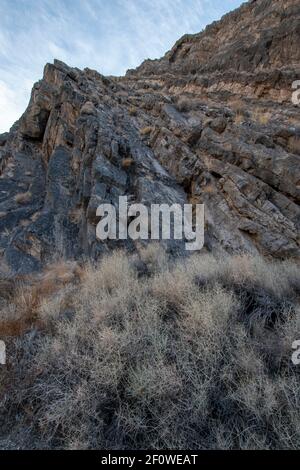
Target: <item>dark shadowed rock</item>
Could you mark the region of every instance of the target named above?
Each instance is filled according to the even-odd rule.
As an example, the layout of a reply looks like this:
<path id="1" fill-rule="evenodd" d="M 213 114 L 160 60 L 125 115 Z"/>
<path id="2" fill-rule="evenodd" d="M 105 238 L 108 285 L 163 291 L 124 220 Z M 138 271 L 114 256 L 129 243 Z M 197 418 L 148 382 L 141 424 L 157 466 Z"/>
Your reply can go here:
<path id="1" fill-rule="evenodd" d="M 2 133 L 4 134 L 0 134 L 0 146 L 4 146 L 6 144 L 9 134 L 7 133 Z"/>

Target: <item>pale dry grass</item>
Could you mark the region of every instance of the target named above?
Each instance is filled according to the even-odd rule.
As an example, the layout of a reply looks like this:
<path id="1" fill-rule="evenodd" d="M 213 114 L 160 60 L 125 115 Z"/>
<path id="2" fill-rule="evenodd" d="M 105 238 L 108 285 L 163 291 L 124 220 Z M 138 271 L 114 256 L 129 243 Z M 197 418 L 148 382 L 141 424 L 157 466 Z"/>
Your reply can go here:
<path id="1" fill-rule="evenodd" d="M 265 109 L 256 109 L 252 114 L 252 120 L 260 124 L 261 125 L 267 125 L 271 119 L 272 117 L 272 112 L 264 110 Z"/>
<path id="2" fill-rule="evenodd" d="M 17 337 L 6 337 L 10 371 L 0 379 L 1 437 L 7 439 L 19 448 L 110 449 L 262 449 L 297 448 L 300 444 L 299 418 L 299 370 L 291 363 L 292 341 L 300 338 L 299 303 L 300 282 L 299 267 L 290 262 L 270 263 L 261 258 L 242 255 L 233 257 L 197 255 L 172 263 L 158 243 L 139 249 L 139 260 L 149 268 L 142 277 L 136 268 L 136 259 L 118 251 L 101 261 L 100 266 L 87 266 L 80 271 L 77 283 L 64 274 L 67 267 L 53 267 L 49 270 L 62 280 L 55 293 L 48 289 L 34 308 L 35 324 Z M 11 302 L 12 314 L 22 316 L 18 302 Z M 53 282 L 53 276 L 44 274 L 45 278 Z"/>

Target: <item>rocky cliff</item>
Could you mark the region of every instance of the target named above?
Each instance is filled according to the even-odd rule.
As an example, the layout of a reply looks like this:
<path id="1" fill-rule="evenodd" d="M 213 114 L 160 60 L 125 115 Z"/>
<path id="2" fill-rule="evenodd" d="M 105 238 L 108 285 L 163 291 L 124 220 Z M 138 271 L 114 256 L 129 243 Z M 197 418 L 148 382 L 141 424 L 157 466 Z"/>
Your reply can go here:
<path id="1" fill-rule="evenodd" d="M 103 202 L 117 203 L 119 195 L 127 195 L 131 202 L 155 203 L 205 203 L 205 250 L 244 251 L 282 258 L 299 256 L 300 140 L 300 106 L 292 103 L 292 83 L 300 78 L 300 5 L 298 0 L 258 0 L 248 2 L 198 34 L 183 36 L 161 60 L 145 61 L 138 69 L 128 71 L 125 77 L 105 77 L 94 70 L 71 68 L 57 60 L 45 67 L 43 79 L 34 85 L 29 105 L 24 114 L 8 133 L 0 136 L 0 252 L 2 272 L 25 273 L 38 270 L 55 256 L 76 259 L 83 257 L 96 259 L 113 246 L 125 245 L 128 249 L 135 249 L 134 242 L 104 243 L 96 239 L 96 208 Z M 170 250 L 177 251 L 181 247 L 170 243 Z"/>

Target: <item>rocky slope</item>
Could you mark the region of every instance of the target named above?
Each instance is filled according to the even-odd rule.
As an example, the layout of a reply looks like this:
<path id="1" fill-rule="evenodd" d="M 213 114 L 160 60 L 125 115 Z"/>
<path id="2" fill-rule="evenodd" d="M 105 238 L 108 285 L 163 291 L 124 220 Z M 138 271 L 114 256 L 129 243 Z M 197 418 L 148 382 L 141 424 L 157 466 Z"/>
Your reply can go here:
<path id="1" fill-rule="evenodd" d="M 118 195 L 127 195 L 132 202 L 165 203 L 204 202 L 206 213 L 205 250 L 247 251 L 282 258 L 299 257 L 300 137 L 300 107 L 292 104 L 292 83 L 300 77 L 300 6 L 298 0 L 258 0 L 249 2 L 205 29 L 202 33 L 183 37 L 161 60 L 145 61 L 138 69 L 129 71 L 125 77 L 105 77 L 94 70 L 71 68 L 59 61 L 46 65 L 43 79 L 34 86 L 28 108 L 9 133 L 0 136 L 0 251 L 2 272 L 25 273 L 39 269 L 55 256 L 71 259 L 85 257 L 96 259 L 113 246 L 125 245 L 128 249 L 136 248 L 133 242 L 103 243 L 96 239 L 96 207 L 103 202 L 118 202 Z M 175 252 L 182 247 L 171 242 L 169 249 Z"/>

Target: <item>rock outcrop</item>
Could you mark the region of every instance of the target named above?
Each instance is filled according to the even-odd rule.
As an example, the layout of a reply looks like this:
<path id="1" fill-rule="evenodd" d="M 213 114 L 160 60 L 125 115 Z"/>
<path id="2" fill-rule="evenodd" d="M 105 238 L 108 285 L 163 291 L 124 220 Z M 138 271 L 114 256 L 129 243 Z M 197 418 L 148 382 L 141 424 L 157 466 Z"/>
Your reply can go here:
<path id="1" fill-rule="evenodd" d="M 184 36 L 161 60 L 145 61 L 138 69 L 128 71 L 125 77 L 105 77 L 93 70 L 72 68 L 59 61 L 46 65 L 43 79 L 34 86 L 28 108 L 9 133 L 0 136 L 0 252 L 2 271 L 24 273 L 38 270 L 54 256 L 70 259 L 89 258 L 96 259 L 112 247 L 123 246 L 133 251 L 136 245 L 132 241 L 100 242 L 96 237 L 96 209 L 100 203 L 109 202 L 116 204 L 120 195 L 127 195 L 130 202 L 157 203 L 204 203 L 206 214 L 205 250 L 247 251 L 280 258 L 299 257 L 300 185 L 300 107 L 292 102 L 292 83 L 300 78 L 300 6 L 298 0 L 258 0 L 249 2 L 198 34 Z M 180 251 L 182 246 L 174 241 L 168 245 L 171 251 Z"/>

